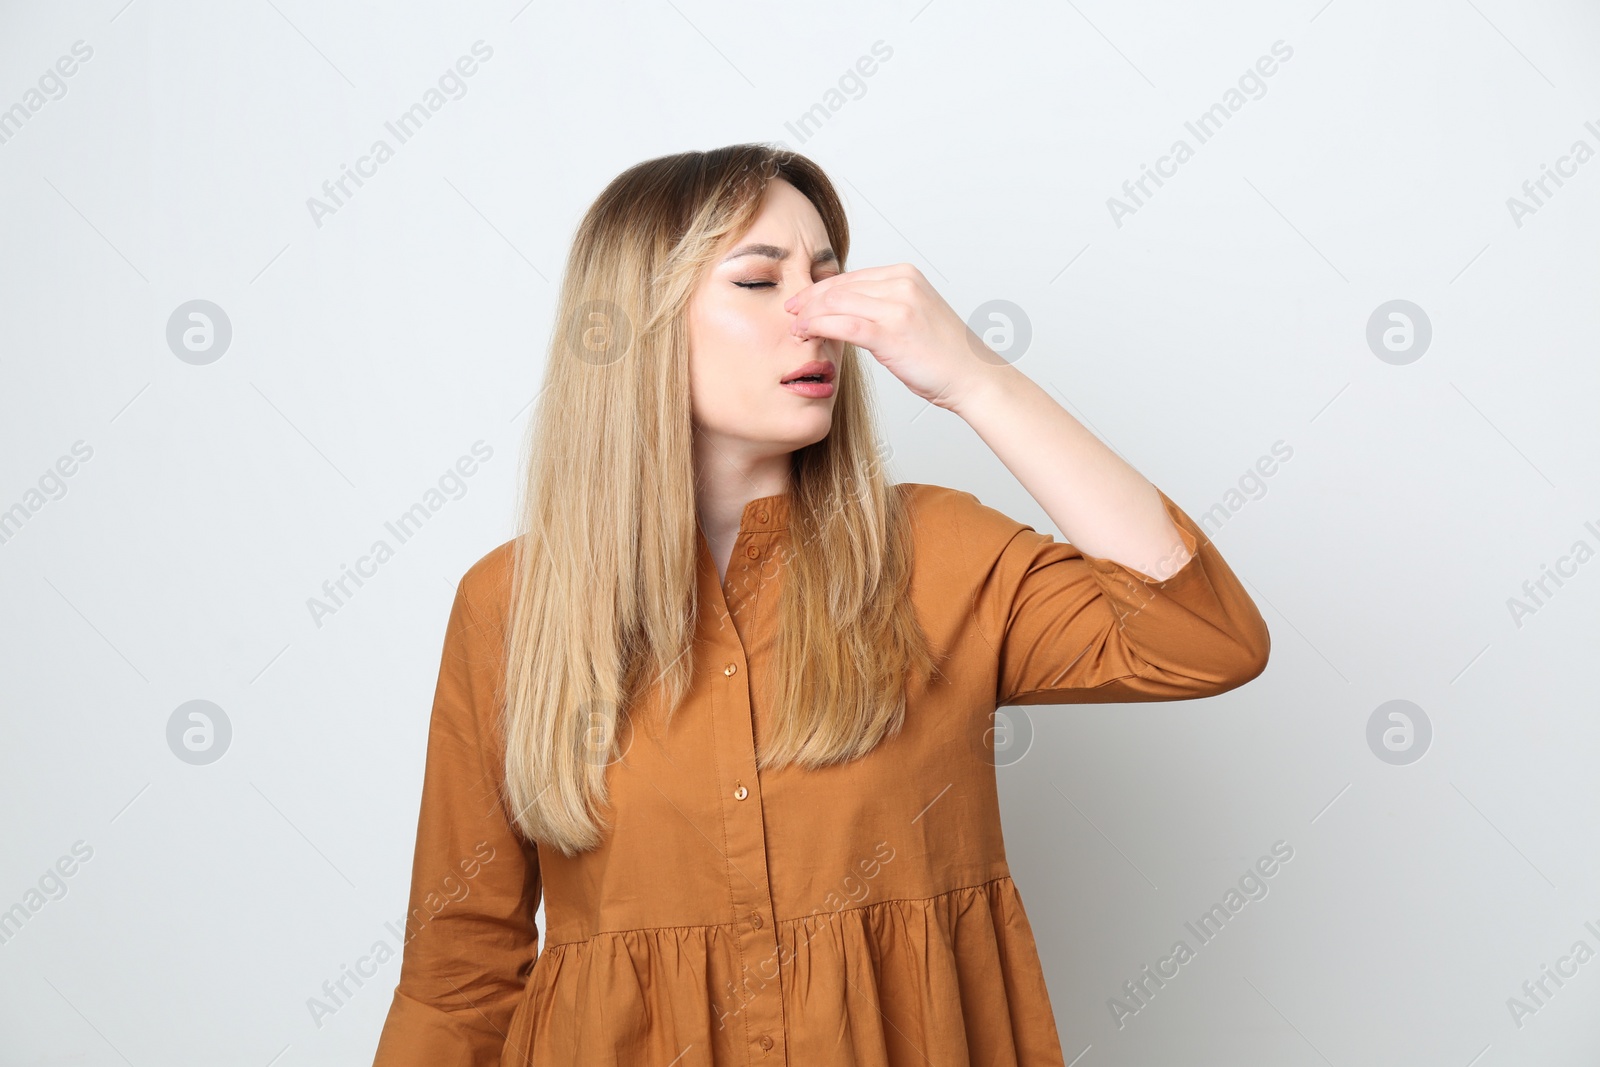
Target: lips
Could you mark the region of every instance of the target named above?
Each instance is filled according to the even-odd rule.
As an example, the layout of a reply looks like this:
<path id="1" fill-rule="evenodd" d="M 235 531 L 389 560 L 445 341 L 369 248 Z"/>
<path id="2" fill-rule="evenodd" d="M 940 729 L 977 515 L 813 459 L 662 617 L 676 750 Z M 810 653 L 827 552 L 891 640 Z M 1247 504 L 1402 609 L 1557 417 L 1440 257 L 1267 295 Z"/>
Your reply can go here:
<path id="1" fill-rule="evenodd" d="M 829 360 L 808 362 L 790 372 L 779 384 L 784 384 L 803 379 L 810 379 L 822 382 L 833 382 L 835 373 L 835 365 Z"/>

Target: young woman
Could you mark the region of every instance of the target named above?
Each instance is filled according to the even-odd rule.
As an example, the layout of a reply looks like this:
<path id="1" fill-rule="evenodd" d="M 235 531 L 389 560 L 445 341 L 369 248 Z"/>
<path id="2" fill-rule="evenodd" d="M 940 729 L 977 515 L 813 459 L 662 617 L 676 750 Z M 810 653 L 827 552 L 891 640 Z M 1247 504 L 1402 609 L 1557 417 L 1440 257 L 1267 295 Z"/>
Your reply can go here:
<path id="1" fill-rule="evenodd" d="M 1269 632 L 1240 582 L 1187 514 L 1089 433 L 1042 389 L 990 351 L 910 265 L 844 270 L 850 235 L 835 189 L 811 160 L 757 144 L 652 159 L 620 174 L 591 207 L 572 244 L 529 448 L 524 533 L 481 558 L 462 578 L 449 619 L 432 717 L 400 979 L 377 1052 L 376 1067 L 787 1064 L 793 1067 L 1040 1066 L 1064 1062 L 1040 961 L 1003 845 L 990 733 L 998 705 L 1188 699 L 1225 692 L 1259 675 L 1268 659 Z M 869 357 L 915 394 L 965 419 L 1071 541 L 1061 543 L 953 488 L 886 481 L 870 410 Z M 542 897 L 546 912 L 543 951 L 534 918 Z"/>

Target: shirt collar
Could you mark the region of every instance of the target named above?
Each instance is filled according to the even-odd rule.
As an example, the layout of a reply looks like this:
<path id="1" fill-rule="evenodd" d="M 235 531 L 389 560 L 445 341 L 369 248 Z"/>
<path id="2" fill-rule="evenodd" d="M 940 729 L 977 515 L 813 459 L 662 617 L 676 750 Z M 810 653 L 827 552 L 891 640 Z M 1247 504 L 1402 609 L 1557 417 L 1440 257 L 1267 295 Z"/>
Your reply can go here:
<path id="1" fill-rule="evenodd" d="M 786 529 L 789 516 L 789 496 L 785 493 L 755 498 L 746 503 L 742 512 L 740 526 L 740 533 L 777 531 Z"/>

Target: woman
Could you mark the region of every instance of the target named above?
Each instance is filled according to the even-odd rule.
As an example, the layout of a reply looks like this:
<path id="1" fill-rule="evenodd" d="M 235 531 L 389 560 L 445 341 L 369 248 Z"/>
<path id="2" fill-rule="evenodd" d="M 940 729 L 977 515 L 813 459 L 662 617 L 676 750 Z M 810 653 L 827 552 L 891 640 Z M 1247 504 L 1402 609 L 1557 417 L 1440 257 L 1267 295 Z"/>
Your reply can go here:
<path id="1" fill-rule="evenodd" d="M 911 266 L 846 270 L 848 224 L 831 183 L 809 159 L 758 144 L 651 159 L 618 176 L 588 211 L 571 249 L 530 445 L 524 535 L 494 549 L 463 576 L 449 620 L 430 733 L 401 976 L 377 1052 L 376 1067 L 467 1065 L 1044 1065 L 1064 1062 L 1036 946 L 1004 854 L 989 729 L 997 705 L 1187 699 L 1226 692 L 1261 673 L 1270 649 L 1265 624 L 1233 573 L 1191 519 L 1016 369 L 992 354 Z M 879 466 L 863 349 L 915 394 L 966 419 L 1071 540 L 1059 542 L 953 488 L 888 482 Z M 542 953 L 534 918 L 542 895 L 547 919 Z"/>

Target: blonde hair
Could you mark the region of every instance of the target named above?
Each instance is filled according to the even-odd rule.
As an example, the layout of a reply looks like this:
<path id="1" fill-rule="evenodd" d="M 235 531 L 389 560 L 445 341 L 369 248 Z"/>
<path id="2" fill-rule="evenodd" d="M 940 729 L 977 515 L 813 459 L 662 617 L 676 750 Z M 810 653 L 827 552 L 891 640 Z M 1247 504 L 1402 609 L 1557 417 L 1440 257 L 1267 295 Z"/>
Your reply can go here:
<path id="1" fill-rule="evenodd" d="M 574 237 L 562 281 L 544 381 L 531 420 L 519 508 L 524 532 L 516 538 L 501 705 L 506 804 L 523 835 L 571 855 L 602 841 L 607 767 L 614 758 L 621 719 L 658 706 L 668 720 L 692 687 L 697 612 L 697 523 L 686 309 L 723 238 L 748 230 L 771 180 L 787 180 L 816 206 L 843 270 L 849 247 L 848 223 L 833 185 L 811 159 L 767 145 L 744 144 L 647 160 L 617 175 L 589 208 Z M 936 668 L 908 596 L 912 542 L 903 497 L 883 475 L 867 374 L 856 347 L 843 345 L 829 434 L 791 454 L 788 533 L 770 698 L 775 726 L 761 744 L 756 765 L 819 767 L 860 757 L 903 726 L 907 686 Z"/>

